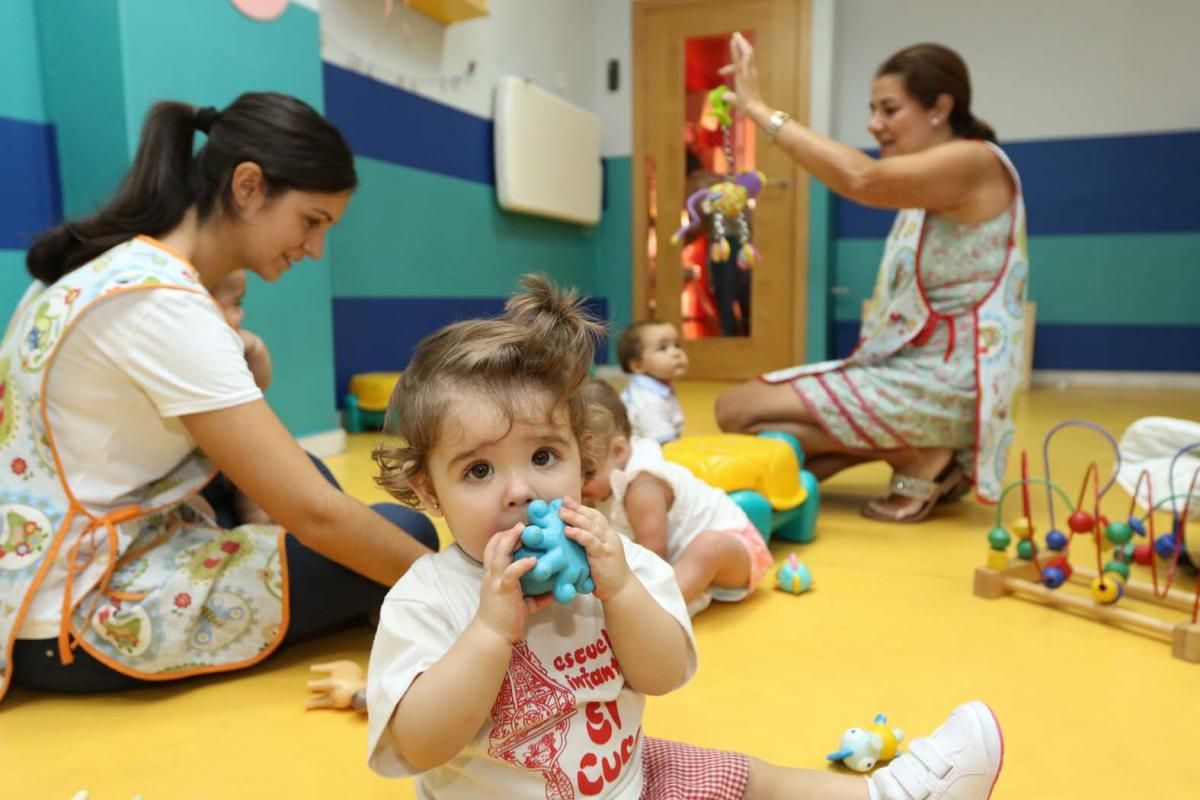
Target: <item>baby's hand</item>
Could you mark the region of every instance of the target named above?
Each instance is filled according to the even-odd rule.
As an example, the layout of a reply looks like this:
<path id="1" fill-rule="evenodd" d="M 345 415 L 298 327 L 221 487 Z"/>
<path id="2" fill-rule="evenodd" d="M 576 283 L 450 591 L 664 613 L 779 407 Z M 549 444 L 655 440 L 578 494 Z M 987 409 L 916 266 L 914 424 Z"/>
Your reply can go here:
<path id="1" fill-rule="evenodd" d="M 270 384 L 273 370 L 269 351 L 264 341 L 257 335 L 243 328 L 239 329 L 238 333 L 243 343 L 245 359 L 253 377 L 260 389 L 266 390 Z"/>
<path id="2" fill-rule="evenodd" d="M 554 599 L 550 594 L 533 597 L 524 597 L 519 579 L 536 565 L 538 559 L 531 557 L 513 561 L 513 554 L 520 543 L 520 537 L 525 525 L 520 522 L 511 528 L 494 535 L 486 546 L 483 558 L 484 576 L 480 593 L 480 606 L 475 620 L 513 645 L 524 637 L 527 617 L 544 607 Z"/>
<path id="3" fill-rule="evenodd" d="M 582 505 L 571 497 L 565 497 L 559 516 L 567 526 L 565 532 L 568 537 L 583 547 L 587 555 L 592 578 L 595 583 L 594 595 L 603 602 L 615 595 L 630 580 L 632 573 L 625 558 L 624 549 L 619 536 L 602 513 L 597 510 Z"/>
<path id="4" fill-rule="evenodd" d="M 324 708 L 343 709 L 353 706 L 357 710 L 365 710 L 365 700 L 361 694 L 365 686 L 365 682 L 362 669 L 356 663 L 346 660 L 312 665 L 310 671 L 327 677 L 308 681 L 307 687 L 313 694 L 308 700 L 306 705 L 308 709 Z"/>

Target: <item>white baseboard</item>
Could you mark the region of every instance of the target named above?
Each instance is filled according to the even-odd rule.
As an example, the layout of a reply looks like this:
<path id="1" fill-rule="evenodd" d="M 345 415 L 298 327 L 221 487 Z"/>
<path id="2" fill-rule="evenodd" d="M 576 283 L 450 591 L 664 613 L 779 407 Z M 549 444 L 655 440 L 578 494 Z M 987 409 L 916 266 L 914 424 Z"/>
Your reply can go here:
<path id="1" fill-rule="evenodd" d="M 1074 387 L 1172 388 L 1179 389 L 1200 390 L 1200 373 L 1188 372 L 1156 372 L 1124 371 L 1118 372 L 1055 370 L 1034 370 L 1032 374 L 1032 384 L 1036 386 L 1048 386 L 1061 388 Z"/>
<path id="2" fill-rule="evenodd" d="M 340 454 L 345 451 L 347 442 L 346 431 L 340 428 L 298 438 L 299 445 L 306 451 L 319 458 L 324 458 Z"/>

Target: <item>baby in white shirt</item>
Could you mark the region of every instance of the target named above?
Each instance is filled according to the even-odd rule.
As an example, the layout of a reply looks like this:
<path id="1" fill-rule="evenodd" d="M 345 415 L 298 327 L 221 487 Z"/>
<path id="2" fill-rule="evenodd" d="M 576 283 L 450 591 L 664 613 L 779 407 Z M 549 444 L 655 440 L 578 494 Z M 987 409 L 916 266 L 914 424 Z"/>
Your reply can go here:
<path id="1" fill-rule="evenodd" d="M 589 406 L 585 426 L 595 448 L 604 454 L 603 461 L 584 478 L 583 501 L 603 511 L 617 528 L 664 559 L 673 566 L 678 583 L 693 617 L 714 599 L 732 603 L 747 598 L 755 589 L 774 562 L 764 540 L 742 509 L 723 491 L 702 481 L 685 467 L 665 460 L 658 444 L 633 433 L 623 405 L 615 390 L 602 380 L 589 379 L 581 391 Z"/>
<path id="2" fill-rule="evenodd" d="M 681 406 L 674 390 L 674 381 L 686 374 L 688 359 L 680 344 L 678 332 L 671 323 L 657 321 L 639 321 L 627 328 L 618 339 L 618 357 L 623 370 L 632 377 L 620 397 L 625 405 L 635 436 L 651 439 L 661 444 L 679 438 L 682 434 L 684 420 Z"/>

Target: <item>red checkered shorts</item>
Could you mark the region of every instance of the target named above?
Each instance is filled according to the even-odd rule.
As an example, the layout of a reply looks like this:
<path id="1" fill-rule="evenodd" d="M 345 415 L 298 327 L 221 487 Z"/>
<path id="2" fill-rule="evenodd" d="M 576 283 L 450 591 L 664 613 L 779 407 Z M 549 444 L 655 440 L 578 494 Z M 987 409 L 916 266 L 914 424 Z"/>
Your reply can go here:
<path id="1" fill-rule="evenodd" d="M 749 778 L 749 758 L 744 754 L 701 748 L 677 742 L 645 736 L 643 752 L 644 784 L 640 800 L 741 800 L 744 796 Z"/>

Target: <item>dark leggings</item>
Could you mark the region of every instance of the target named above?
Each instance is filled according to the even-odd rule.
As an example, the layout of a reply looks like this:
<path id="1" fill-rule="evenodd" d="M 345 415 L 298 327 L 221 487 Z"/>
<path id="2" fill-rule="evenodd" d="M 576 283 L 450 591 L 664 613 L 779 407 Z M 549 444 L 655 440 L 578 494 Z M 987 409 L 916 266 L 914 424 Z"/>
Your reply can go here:
<path id="1" fill-rule="evenodd" d="M 389 588 L 362 576 L 328 559 L 303 545 L 289 533 L 285 539 L 289 586 L 290 620 L 281 648 L 362 623 L 368 614 L 377 611 Z M 16 641 L 12 659 L 13 680 L 16 685 L 46 691 L 77 693 L 104 692 L 158 684 L 163 681 L 144 681 L 113 670 L 80 648 L 74 651 L 74 663 L 65 667 L 59 660 L 57 639 Z M 430 520 L 419 512 L 392 503 L 381 503 L 371 506 L 375 511 L 433 550 L 438 548 L 437 534 Z M 221 527 L 234 527 L 237 523 L 232 487 L 221 474 L 201 493 L 213 506 Z M 340 489 L 340 485 L 322 462 L 314 457 L 313 462 L 329 482 Z"/>

